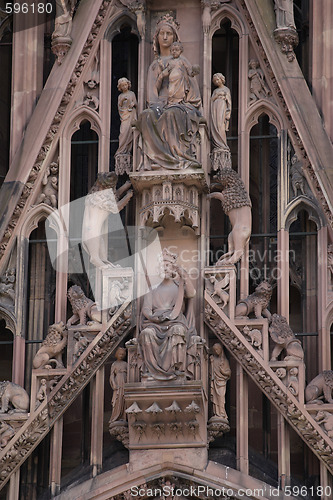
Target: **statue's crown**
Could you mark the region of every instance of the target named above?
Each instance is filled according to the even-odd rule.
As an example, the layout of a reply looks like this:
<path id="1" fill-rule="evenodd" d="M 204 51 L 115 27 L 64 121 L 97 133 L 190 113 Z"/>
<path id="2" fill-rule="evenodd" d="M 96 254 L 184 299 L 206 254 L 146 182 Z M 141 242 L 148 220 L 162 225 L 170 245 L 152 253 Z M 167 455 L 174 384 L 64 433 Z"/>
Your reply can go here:
<path id="1" fill-rule="evenodd" d="M 162 16 L 161 16 L 156 25 L 158 29 L 161 25 L 166 24 L 168 24 L 176 33 L 178 30 L 180 25 L 179 24 L 170 14 L 166 14 Z"/>
<path id="2" fill-rule="evenodd" d="M 167 262 L 171 262 L 172 264 L 176 264 L 177 259 L 178 255 L 169 251 L 167 248 L 164 248 L 160 255 L 159 259 L 161 263 L 167 261 Z"/>

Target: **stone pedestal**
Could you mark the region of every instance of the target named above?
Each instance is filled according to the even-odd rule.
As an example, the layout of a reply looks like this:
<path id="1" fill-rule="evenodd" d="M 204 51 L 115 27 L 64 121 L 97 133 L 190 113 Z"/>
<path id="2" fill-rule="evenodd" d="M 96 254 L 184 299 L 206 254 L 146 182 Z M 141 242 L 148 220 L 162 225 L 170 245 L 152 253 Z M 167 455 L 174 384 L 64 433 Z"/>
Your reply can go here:
<path id="1" fill-rule="evenodd" d="M 143 381 L 139 383 L 129 383 L 125 385 L 125 393 L 126 411 L 129 427 L 129 450 L 137 449 L 198 448 L 207 448 L 207 432 L 206 428 L 207 416 L 207 397 L 201 381 L 187 381 L 159 383 L 155 381 Z"/>

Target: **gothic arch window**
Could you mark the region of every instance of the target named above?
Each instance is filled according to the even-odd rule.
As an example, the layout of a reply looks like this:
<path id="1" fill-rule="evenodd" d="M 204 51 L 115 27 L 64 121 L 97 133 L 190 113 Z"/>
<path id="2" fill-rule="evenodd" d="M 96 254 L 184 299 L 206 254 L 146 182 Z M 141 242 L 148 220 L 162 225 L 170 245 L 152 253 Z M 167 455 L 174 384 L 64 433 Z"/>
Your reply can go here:
<path id="1" fill-rule="evenodd" d="M 12 380 L 12 371 L 13 349 L 13 334 L 8 328 L 5 319 L 0 318 L 0 380 Z"/>
<path id="2" fill-rule="evenodd" d="M 10 142 L 9 137 L 10 133 L 11 99 L 11 76 L 12 58 L 13 16 L 11 15 L 5 16 L 0 18 L 0 58 L 1 62 L 0 85 L 0 114 L 1 118 L 0 125 L 0 187 L 3 182 L 8 170 L 9 162 L 9 146 Z"/>
<path id="3" fill-rule="evenodd" d="M 117 104 L 119 92 L 117 86 L 119 78 L 126 77 L 131 81 L 131 89 L 137 96 L 138 86 L 138 48 L 139 42 L 138 37 L 134 32 L 134 28 L 132 20 L 128 18 L 123 18 L 117 22 L 117 29 L 113 28 L 110 38 L 112 46 L 111 77 L 111 115 L 110 144 L 110 170 L 114 170 L 114 155 L 118 147 L 118 139 L 120 127 L 120 121 Z"/>
<path id="4" fill-rule="evenodd" d="M 26 353 L 26 375 L 25 385 L 28 391 L 30 387 L 31 368 L 33 358 L 40 346 L 47 333 L 49 324 L 54 323 L 55 311 L 55 283 L 56 273 L 49 256 L 45 227 L 46 224 L 45 219 L 41 219 L 36 227 L 31 233 L 29 237 L 28 252 L 28 260 L 27 283 L 26 289 L 28 293 L 26 297 L 27 304 Z M 49 228 L 48 236 L 50 237 L 52 233 L 56 241 L 56 232 Z"/>
<path id="5" fill-rule="evenodd" d="M 277 212 L 278 182 L 279 150 L 279 142 L 276 127 L 271 123 L 267 114 L 261 114 L 258 119 L 258 123 L 251 128 L 249 141 L 250 161 L 249 184 L 249 191 L 252 204 L 252 233 L 250 241 L 250 256 L 249 260 L 250 268 L 250 284 L 253 288 L 263 280 L 269 280 L 276 281 L 275 257 L 277 252 L 277 222 L 278 216 Z M 276 305 L 271 303 L 271 308 L 276 310 Z"/>
<path id="6" fill-rule="evenodd" d="M 318 306 L 317 302 L 318 278 L 318 233 L 317 223 L 309 210 L 301 203 L 297 208 L 290 220 L 289 233 L 289 264 L 290 282 L 289 317 L 290 325 L 302 342 L 303 348 L 305 352 L 305 361 L 307 368 L 307 379 L 310 380 L 318 373 Z"/>

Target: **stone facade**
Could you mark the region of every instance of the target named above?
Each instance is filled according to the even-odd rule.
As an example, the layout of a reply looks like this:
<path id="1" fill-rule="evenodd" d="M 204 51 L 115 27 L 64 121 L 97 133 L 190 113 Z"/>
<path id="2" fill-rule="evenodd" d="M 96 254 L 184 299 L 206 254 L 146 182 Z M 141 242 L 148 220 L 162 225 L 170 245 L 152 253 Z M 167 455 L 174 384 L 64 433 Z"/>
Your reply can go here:
<path id="1" fill-rule="evenodd" d="M 333 495 L 332 313 L 333 181 L 331 45 L 323 34 L 333 29 L 333 10 L 330 0 L 323 0 L 320 14 L 315 0 L 310 0 L 308 8 L 293 0 L 146 1 L 70 0 L 46 4 L 40 16 L 0 12 L 0 52 L 7 49 L 1 84 L 5 96 L 10 85 L 12 110 L 4 107 L 3 148 L 1 171 L 5 173 L 0 193 L 0 338 L 5 344 L 0 357 L 0 487 L 6 500 L 29 498 L 87 499 L 100 498 L 239 498 L 244 491 L 251 498 L 272 498 L 284 488 L 327 499 Z"/>

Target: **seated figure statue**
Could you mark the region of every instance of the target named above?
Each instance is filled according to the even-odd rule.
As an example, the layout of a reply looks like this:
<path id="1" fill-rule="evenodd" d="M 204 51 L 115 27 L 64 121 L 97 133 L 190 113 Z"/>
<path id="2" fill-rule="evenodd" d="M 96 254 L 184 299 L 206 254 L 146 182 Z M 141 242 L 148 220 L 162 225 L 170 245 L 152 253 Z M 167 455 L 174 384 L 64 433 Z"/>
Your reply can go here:
<path id="1" fill-rule="evenodd" d="M 180 56 L 182 49 L 181 44 L 172 47 L 173 43 L 178 41 L 178 24 L 168 13 L 158 21 L 153 43 L 155 58 L 148 70 L 147 83 L 147 96 L 148 108 L 139 115 L 136 126 L 140 132 L 139 144 L 143 153 L 143 160 L 138 170 L 154 170 L 167 169 L 174 170 L 186 168 L 199 168 L 200 164 L 197 159 L 195 150 L 201 112 L 201 99 L 198 85 L 194 77 L 199 71 L 198 66 L 191 66 L 185 57 Z"/>
<path id="2" fill-rule="evenodd" d="M 196 343 L 200 342 L 201 338 L 197 336 L 194 323 L 193 306 L 193 299 L 196 292 L 185 270 L 176 264 L 177 256 L 164 249 L 162 255 L 160 272 L 163 280 L 157 287 L 152 289 L 145 297 L 141 313 L 140 332 L 138 339 L 139 349 L 144 363 L 143 376 L 158 380 L 170 380 L 178 378 L 193 378 L 193 370 L 196 351 Z M 187 299 L 187 309 L 185 313 L 183 311 L 185 307 L 185 299 Z"/>

